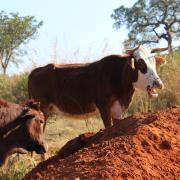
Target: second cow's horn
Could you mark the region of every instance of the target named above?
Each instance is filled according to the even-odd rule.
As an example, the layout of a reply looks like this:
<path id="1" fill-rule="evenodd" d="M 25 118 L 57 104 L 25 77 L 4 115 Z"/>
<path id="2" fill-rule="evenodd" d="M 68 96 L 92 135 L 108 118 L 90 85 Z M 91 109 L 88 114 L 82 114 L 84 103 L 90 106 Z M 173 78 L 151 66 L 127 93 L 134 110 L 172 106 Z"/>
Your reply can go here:
<path id="1" fill-rule="evenodd" d="M 155 48 L 151 50 L 151 54 L 152 53 L 160 52 L 168 50 L 168 47 L 164 48 Z"/>
<path id="2" fill-rule="evenodd" d="M 132 49 L 127 49 L 126 52 L 127 53 L 131 55 L 135 52 L 133 51 L 136 51 L 139 47 L 141 45 L 138 45 L 138 46 Z"/>

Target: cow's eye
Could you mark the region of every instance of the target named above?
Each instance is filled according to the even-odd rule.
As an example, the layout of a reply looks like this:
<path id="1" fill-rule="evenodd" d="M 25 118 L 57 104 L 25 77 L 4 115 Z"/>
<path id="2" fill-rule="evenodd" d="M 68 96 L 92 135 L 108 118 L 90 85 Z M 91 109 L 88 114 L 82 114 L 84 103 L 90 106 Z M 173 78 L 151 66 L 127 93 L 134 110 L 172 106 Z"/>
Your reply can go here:
<path id="1" fill-rule="evenodd" d="M 145 74 L 147 71 L 147 67 L 146 62 L 142 59 L 138 59 L 137 63 L 138 67 L 138 68 L 141 72 Z"/>

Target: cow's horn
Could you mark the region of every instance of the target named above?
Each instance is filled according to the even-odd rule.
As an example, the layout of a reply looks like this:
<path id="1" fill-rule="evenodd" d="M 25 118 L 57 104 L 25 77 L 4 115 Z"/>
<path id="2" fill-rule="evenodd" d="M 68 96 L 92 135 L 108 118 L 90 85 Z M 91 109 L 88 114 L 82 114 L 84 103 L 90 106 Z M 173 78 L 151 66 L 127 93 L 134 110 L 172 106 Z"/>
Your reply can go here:
<path id="1" fill-rule="evenodd" d="M 127 49 L 126 52 L 127 53 L 130 55 L 132 55 L 134 52 L 135 51 L 141 46 L 139 44 L 138 46 L 132 49 Z"/>
<path id="2" fill-rule="evenodd" d="M 168 50 L 168 47 L 164 48 L 155 48 L 151 50 L 151 54 L 152 53 L 160 52 Z"/>

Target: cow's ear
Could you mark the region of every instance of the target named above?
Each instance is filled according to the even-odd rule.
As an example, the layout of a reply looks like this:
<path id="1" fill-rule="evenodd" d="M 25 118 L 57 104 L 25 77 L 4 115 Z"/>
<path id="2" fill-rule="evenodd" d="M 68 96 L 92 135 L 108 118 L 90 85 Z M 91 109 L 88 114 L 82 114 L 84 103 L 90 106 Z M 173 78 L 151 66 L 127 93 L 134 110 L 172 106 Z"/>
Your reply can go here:
<path id="1" fill-rule="evenodd" d="M 134 71 L 135 67 L 135 60 L 136 59 L 133 58 L 129 59 L 128 63 Z"/>
<path id="2" fill-rule="evenodd" d="M 28 114 L 24 114 L 24 115 L 20 117 L 21 121 L 26 122 L 29 120 L 33 119 L 35 116 L 36 115 L 30 114 L 26 113 Z"/>
<path id="3" fill-rule="evenodd" d="M 165 64 L 166 64 L 166 59 L 162 57 L 158 56 L 155 57 L 156 63 L 156 65 L 159 66 Z"/>
<path id="4" fill-rule="evenodd" d="M 36 116 L 32 114 L 27 114 L 22 117 L 22 118 L 27 120 L 30 119 L 34 118 Z"/>
<path id="5" fill-rule="evenodd" d="M 33 118 L 34 118 L 35 114 L 34 116 L 31 112 L 31 109 L 28 107 L 24 107 L 24 108 L 21 114 L 20 115 L 20 119 L 27 120 Z"/>

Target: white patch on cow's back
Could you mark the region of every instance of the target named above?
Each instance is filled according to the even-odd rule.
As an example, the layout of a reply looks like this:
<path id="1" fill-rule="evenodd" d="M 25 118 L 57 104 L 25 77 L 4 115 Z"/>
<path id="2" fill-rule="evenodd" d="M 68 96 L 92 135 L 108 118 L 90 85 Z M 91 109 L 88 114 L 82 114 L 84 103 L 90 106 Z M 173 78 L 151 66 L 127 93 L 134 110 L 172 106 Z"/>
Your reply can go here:
<path id="1" fill-rule="evenodd" d="M 122 115 L 122 113 L 123 113 L 125 109 L 124 106 L 121 105 L 118 100 L 116 101 L 115 101 L 111 107 L 111 117 L 115 119 L 121 119 Z"/>

